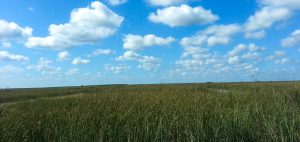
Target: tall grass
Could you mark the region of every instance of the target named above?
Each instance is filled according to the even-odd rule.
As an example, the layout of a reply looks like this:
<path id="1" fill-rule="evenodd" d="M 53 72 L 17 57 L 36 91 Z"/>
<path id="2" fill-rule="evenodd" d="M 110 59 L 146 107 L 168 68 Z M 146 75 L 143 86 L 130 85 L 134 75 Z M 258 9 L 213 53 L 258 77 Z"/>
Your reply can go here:
<path id="1" fill-rule="evenodd" d="M 0 141 L 111 141 L 232 141 L 254 141 L 300 141 L 300 83 L 295 82 L 285 83 L 251 83 L 211 84 L 145 85 L 138 85 L 128 86 L 124 85 L 112 86 L 101 86 L 66 88 L 15 90 L 10 92 L 10 99 L 6 99 L 0 106 Z M 7 93 L 0 92 L 0 99 L 9 97 Z M 35 97 L 25 97 L 34 94 Z"/>

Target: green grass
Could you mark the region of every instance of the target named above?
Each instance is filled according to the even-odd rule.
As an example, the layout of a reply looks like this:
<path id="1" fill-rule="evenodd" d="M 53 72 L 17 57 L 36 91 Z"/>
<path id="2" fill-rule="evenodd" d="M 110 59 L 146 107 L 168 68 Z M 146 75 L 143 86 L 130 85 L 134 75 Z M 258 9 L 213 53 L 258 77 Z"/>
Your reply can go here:
<path id="1" fill-rule="evenodd" d="M 148 85 L 123 85 L 58 88 L 38 89 L 0 90 L 0 141 L 68 141 L 72 142 L 77 141 L 187 141 L 245 141 L 249 142 L 266 141 L 300 141 L 300 82 L 279 82 L 275 83 L 228 83 L 194 84 Z"/>

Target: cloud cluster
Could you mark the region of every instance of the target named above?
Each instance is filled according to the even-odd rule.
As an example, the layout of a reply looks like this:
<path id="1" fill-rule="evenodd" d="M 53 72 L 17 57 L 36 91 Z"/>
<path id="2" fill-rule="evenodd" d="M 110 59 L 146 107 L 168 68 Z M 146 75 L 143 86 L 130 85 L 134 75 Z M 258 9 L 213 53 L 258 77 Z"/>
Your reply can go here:
<path id="1" fill-rule="evenodd" d="M 228 60 L 229 64 L 238 64 L 242 62 L 242 59 L 244 59 L 243 63 L 244 61 L 245 63 L 245 59 L 249 60 L 253 60 L 258 61 L 261 57 L 261 52 L 262 52 L 267 48 L 263 47 L 260 47 L 255 45 L 255 44 L 252 43 L 247 45 L 245 44 L 240 44 L 233 48 L 233 50 L 229 51 L 228 54 L 229 59 Z"/>
<path id="2" fill-rule="evenodd" d="M 123 64 L 116 65 L 106 64 L 105 66 L 105 70 L 111 72 L 115 73 L 113 74 L 118 74 L 126 71 L 130 69 L 131 67 L 127 65 Z"/>
<path id="3" fill-rule="evenodd" d="M 60 73 L 61 69 L 60 67 L 57 67 L 50 65 L 52 62 L 52 61 L 45 58 L 40 58 L 38 63 L 35 65 L 31 65 L 26 68 L 29 69 L 34 69 L 39 72 L 43 74 L 46 74 L 51 75 Z"/>
<path id="4" fill-rule="evenodd" d="M 117 57 L 116 61 L 137 61 L 139 63 L 138 68 L 140 68 L 147 71 L 153 71 L 157 70 L 160 65 L 161 61 L 160 59 L 152 56 L 143 56 L 139 54 L 134 52 L 135 51 L 127 51 L 121 56 Z"/>
<path id="5" fill-rule="evenodd" d="M 125 35 L 125 37 L 123 39 L 124 44 L 123 45 L 124 49 L 131 50 L 140 50 L 148 47 L 155 46 L 163 46 L 168 45 L 175 41 L 176 40 L 172 37 L 163 38 L 161 37 L 157 37 L 156 35 L 150 34 L 144 36 L 129 34 L 127 35 Z"/>
<path id="6" fill-rule="evenodd" d="M 228 44 L 231 40 L 231 37 L 236 34 L 240 32 L 242 28 L 237 24 L 231 24 L 227 25 L 215 25 L 211 26 L 206 29 L 202 31 L 199 31 L 197 34 L 190 37 L 186 37 L 181 40 L 181 45 L 186 46 L 184 47 L 193 46 L 201 46 L 205 45 L 210 46 L 220 45 L 224 45 Z"/>
<path id="7" fill-rule="evenodd" d="M 230 51 L 228 51 L 228 54 L 224 55 L 214 52 L 210 52 L 209 48 L 203 48 L 195 46 L 189 46 L 183 47 L 184 51 L 182 54 L 180 59 L 176 61 L 176 65 L 180 67 L 176 69 L 175 73 L 187 75 L 187 72 L 194 74 L 210 75 L 214 75 L 222 73 L 228 73 L 233 72 L 242 74 L 244 76 L 251 76 L 259 71 L 259 67 L 257 67 L 262 58 L 261 56 L 265 48 L 257 46 L 254 44 L 239 44 Z"/>
<path id="8" fill-rule="evenodd" d="M 0 51 L 0 61 L 25 61 L 29 60 L 29 58 L 25 56 L 21 55 L 13 54 L 6 51 Z"/>
<path id="9" fill-rule="evenodd" d="M 176 6 L 172 6 L 157 10 L 156 13 L 151 13 L 148 17 L 149 20 L 155 23 L 161 23 L 167 25 L 171 27 L 183 26 L 196 25 L 203 25 L 210 24 L 218 20 L 219 18 L 218 16 L 213 14 L 210 10 L 207 10 L 200 6 L 195 7 L 191 7 L 187 5 L 184 4 L 177 7 Z"/>
<path id="10" fill-rule="evenodd" d="M 31 48 L 32 47 L 44 47 L 54 49 L 63 49 L 68 48 L 73 46 L 77 46 L 87 44 L 93 44 L 98 43 L 101 39 L 105 38 L 114 34 L 120 26 L 124 18 L 118 15 L 112 11 L 99 1 L 96 1 L 91 3 L 90 7 L 76 9 L 72 11 L 69 23 L 61 24 L 57 25 L 53 24 L 49 26 L 49 36 L 45 37 L 30 37 L 24 46 Z"/>
<path id="11" fill-rule="evenodd" d="M 273 63 L 276 64 L 282 65 L 287 63 L 291 60 L 287 57 L 286 58 L 286 54 L 285 52 L 281 50 L 276 50 L 278 51 L 274 51 L 274 53 L 266 58 L 267 60 L 275 62 Z"/>

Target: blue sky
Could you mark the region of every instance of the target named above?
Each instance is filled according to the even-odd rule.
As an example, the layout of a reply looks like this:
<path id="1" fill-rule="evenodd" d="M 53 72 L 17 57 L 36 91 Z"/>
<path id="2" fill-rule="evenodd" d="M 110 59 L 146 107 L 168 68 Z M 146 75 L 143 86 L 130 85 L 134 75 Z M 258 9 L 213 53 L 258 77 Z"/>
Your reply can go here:
<path id="1" fill-rule="evenodd" d="M 100 1 L 84 0 L 75 0 L 71 2 L 67 0 L 56 1 L 52 0 L 1 0 L 0 5 L 0 88 L 13 87 L 39 87 L 126 83 L 133 84 L 152 83 L 209 82 L 254 81 L 299 80 L 300 76 L 300 14 L 300 0 L 237 0 L 225 1 L 219 0 L 215 1 L 199 0 L 104 0 Z"/>

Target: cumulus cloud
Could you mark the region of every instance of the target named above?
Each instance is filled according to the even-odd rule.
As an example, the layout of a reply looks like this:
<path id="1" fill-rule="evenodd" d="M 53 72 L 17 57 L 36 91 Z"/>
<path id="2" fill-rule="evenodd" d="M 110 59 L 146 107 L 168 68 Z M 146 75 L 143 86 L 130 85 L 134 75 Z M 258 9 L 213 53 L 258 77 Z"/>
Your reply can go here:
<path id="1" fill-rule="evenodd" d="M 127 0 L 109 0 L 109 4 L 114 6 L 123 4 L 127 2 Z"/>
<path id="2" fill-rule="evenodd" d="M 143 56 L 134 52 L 135 51 L 127 51 L 121 56 L 117 57 L 116 61 L 137 61 L 139 63 L 138 68 L 140 68 L 147 71 L 154 71 L 158 69 L 160 65 L 161 61 L 161 59 L 151 56 Z"/>
<path id="3" fill-rule="evenodd" d="M 3 61 L 25 61 L 29 60 L 29 58 L 25 56 L 21 55 L 13 54 L 6 51 L 0 51 L 0 60 Z"/>
<path id="4" fill-rule="evenodd" d="M 140 50 L 148 47 L 155 46 L 163 46 L 168 45 L 175 41 L 176 40 L 172 37 L 163 38 L 161 37 L 155 36 L 157 35 L 149 34 L 144 36 L 129 34 L 127 36 L 126 34 L 123 40 L 124 44 L 123 45 L 124 49 L 131 50 Z"/>
<path id="5" fill-rule="evenodd" d="M 204 30 L 197 33 L 197 34 L 190 37 L 186 37 L 181 40 L 181 44 L 186 47 L 191 46 L 201 46 L 205 45 L 210 46 L 220 45 L 224 45 L 228 44 L 231 40 L 231 37 L 241 31 L 241 26 L 237 24 L 230 24 L 228 25 L 215 25 L 211 26 Z"/>
<path id="6" fill-rule="evenodd" d="M 220 63 L 224 60 L 223 57 L 218 55 L 214 53 L 210 53 L 209 50 L 210 49 L 205 48 L 189 46 L 190 47 L 184 47 L 184 52 L 183 52 L 180 60 L 176 61 L 176 64 L 179 65 L 185 69 L 189 70 L 198 71 L 202 71 L 206 69 L 211 68 L 211 65 L 214 64 Z"/>
<path id="7" fill-rule="evenodd" d="M 207 10 L 201 7 L 201 6 L 196 7 L 192 7 L 183 4 L 183 5 L 176 7 L 177 6 L 172 6 L 157 10 L 156 13 L 151 13 L 148 17 L 149 20 L 155 23 L 161 23 L 167 25 L 171 27 L 183 26 L 196 25 L 203 25 L 210 24 L 218 20 L 219 18 L 218 16 L 213 14 L 211 10 Z"/>
<path id="8" fill-rule="evenodd" d="M 181 4 L 185 3 L 189 0 L 148 0 L 148 3 L 153 6 L 167 6 Z"/>
<path id="9" fill-rule="evenodd" d="M 298 45 L 300 45 L 300 30 L 298 30 L 300 29 L 296 30 L 290 34 L 290 36 L 281 40 L 281 45 L 284 47 L 292 47 Z"/>
<path id="10" fill-rule="evenodd" d="M 254 15 L 250 16 L 245 24 L 245 30 L 246 34 L 245 37 L 252 38 L 262 38 L 265 34 L 263 30 L 267 28 L 269 28 L 276 23 L 282 21 L 289 19 L 292 15 L 292 13 L 289 9 L 281 7 L 263 7 L 261 10 L 257 11 Z"/>
<path id="11" fill-rule="evenodd" d="M 255 60 L 248 60 L 250 59 L 245 60 L 242 55 L 247 53 L 251 51 L 251 53 L 256 51 L 257 52 L 263 48 L 258 48 L 257 46 L 253 46 L 247 47 L 250 45 L 245 45 L 245 47 L 239 47 L 242 49 L 234 49 L 236 50 L 231 53 L 231 55 L 232 56 L 219 54 L 214 52 L 210 52 L 209 48 L 204 48 L 193 46 L 184 47 L 183 46 L 184 50 L 180 59 L 176 61 L 176 65 L 180 66 L 179 67 L 176 72 L 182 75 L 182 74 L 187 75 L 189 75 L 185 73 L 194 74 L 200 74 L 205 76 L 209 74 L 210 75 L 214 75 L 222 73 L 230 73 L 228 72 L 240 73 L 247 76 L 254 74 L 259 71 L 259 69 L 256 65 Z"/>
<path id="12" fill-rule="evenodd" d="M 26 68 L 29 69 L 34 69 L 39 72 L 43 74 L 50 74 L 48 75 L 58 74 L 61 70 L 61 68 L 60 67 L 56 67 L 51 65 L 52 63 L 52 61 L 48 59 L 44 58 L 40 58 L 38 63 L 35 65 L 31 65 Z"/>
<path id="13" fill-rule="evenodd" d="M 29 48 L 36 47 L 44 47 L 54 49 L 63 49 L 75 46 L 98 43 L 102 39 L 108 37 L 114 34 L 120 26 L 124 18 L 118 15 L 112 11 L 99 1 L 91 2 L 91 5 L 85 8 L 80 8 L 76 9 L 71 12 L 70 19 L 69 23 L 61 24 L 57 25 L 53 24 L 49 26 L 49 36 L 45 37 L 30 37 L 26 42 L 25 46 Z"/>
<path id="14" fill-rule="evenodd" d="M 70 55 L 70 53 L 66 51 L 61 51 L 63 52 L 59 52 L 57 56 L 58 57 L 57 60 L 60 61 L 66 61 Z"/>
<path id="15" fill-rule="evenodd" d="M 110 49 L 98 49 L 96 50 L 92 53 L 92 56 L 104 55 L 108 55 L 113 54 L 116 52 Z"/>
<path id="16" fill-rule="evenodd" d="M 78 57 L 74 59 L 73 58 L 72 64 L 76 65 L 85 64 L 89 64 L 90 62 L 91 61 L 87 59 L 83 59 L 79 57 Z"/>
<path id="17" fill-rule="evenodd" d="M 17 24 L 13 22 L 10 22 L 0 19 L 0 41 L 21 40 L 19 39 L 25 39 L 31 36 L 33 30 L 31 28 L 27 27 L 21 27 Z"/>
<path id="18" fill-rule="evenodd" d="M 261 52 L 262 52 L 267 48 L 263 47 L 260 47 L 252 43 L 247 45 L 245 44 L 240 44 L 235 47 L 234 48 L 234 49 L 228 52 L 228 58 L 229 56 L 228 62 L 231 64 L 237 64 L 241 62 L 241 59 L 250 59 L 258 61 L 261 56 Z"/>
<path id="19" fill-rule="evenodd" d="M 265 28 L 266 29 L 272 27 L 274 24 L 285 21 L 292 17 L 295 11 L 300 10 L 300 1 L 298 0 L 258 0 L 258 2 L 261 6 L 261 7 L 254 15 L 250 16 L 244 26 L 245 26 L 245 37 L 247 38 L 251 38 L 258 39 L 263 38 L 266 34 Z"/>
<path id="20" fill-rule="evenodd" d="M 280 64 L 280 65 L 288 63 L 290 60 L 287 56 L 286 58 L 286 54 L 285 52 L 281 50 L 276 50 L 278 51 L 274 51 L 274 53 L 266 58 L 266 59 L 274 62 L 274 64 Z"/>
<path id="21" fill-rule="evenodd" d="M 131 67 L 127 65 L 123 64 L 116 65 L 106 64 L 105 66 L 105 70 L 111 72 L 115 73 L 113 74 L 118 74 L 126 71 L 130 69 Z"/>

